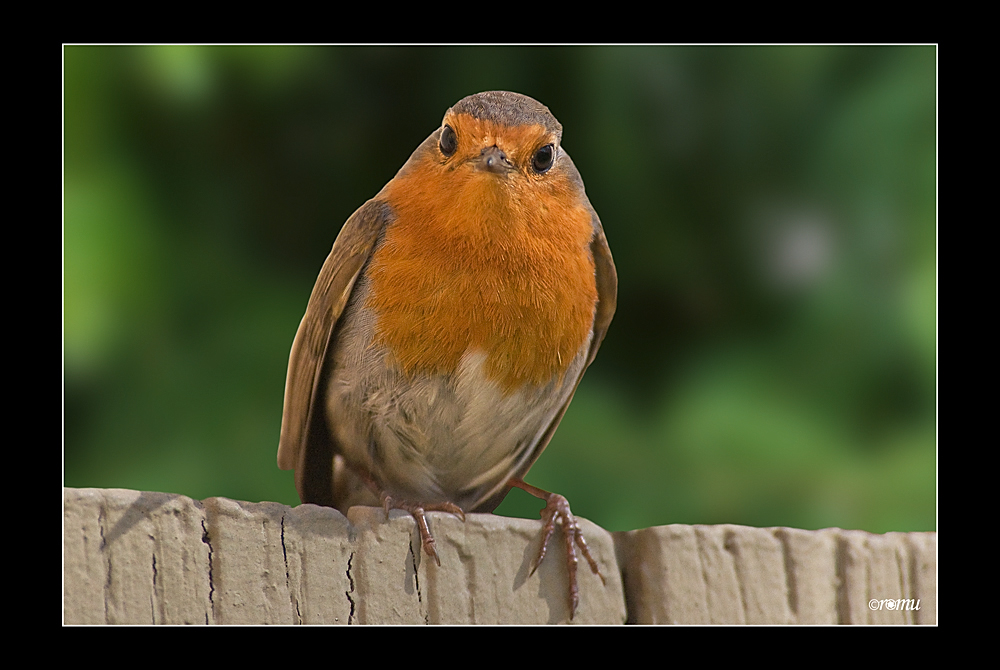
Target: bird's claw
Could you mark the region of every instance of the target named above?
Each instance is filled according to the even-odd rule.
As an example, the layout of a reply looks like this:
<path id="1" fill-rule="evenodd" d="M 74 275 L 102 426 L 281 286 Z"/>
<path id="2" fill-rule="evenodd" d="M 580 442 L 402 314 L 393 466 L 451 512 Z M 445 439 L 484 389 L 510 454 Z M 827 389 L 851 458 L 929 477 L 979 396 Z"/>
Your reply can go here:
<path id="1" fill-rule="evenodd" d="M 548 542 L 554 531 L 557 522 L 563 527 L 567 556 L 567 565 L 569 580 L 569 597 L 570 617 L 571 621 L 579 604 L 578 582 L 576 577 L 578 560 L 576 550 L 577 546 L 589 564 L 592 571 L 600 577 L 603 585 L 607 582 L 590 552 L 578 523 L 572 514 L 567 499 L 559 494 L 549 493 L 545 496 L 546 506 L 540 513 L 544 523 L 541 546 L 538 555 L 533 563 L 531 574 L 535 572 L 545 557 Z"/>
<path id="2" fill-rule="evenodd" d="M 411 513 L 416 523 L 421 539 L 421 546 L 427 555 L 435 560 L 436 564 L 440 566 L 441 562 L 435 549 L 435 541 L 429 527 L 425 513 L 431 511 L 442 511 L 451 513 L 457 516 L 464 522 L 465 514 L 461 508 L 450 502 L 433 503 L 427 504 L 413 503 L 403 500 L 396 500 L 384 492 L 381 496 L 384 510 L 387 518 L 391 509 L 399 509 Z"/>

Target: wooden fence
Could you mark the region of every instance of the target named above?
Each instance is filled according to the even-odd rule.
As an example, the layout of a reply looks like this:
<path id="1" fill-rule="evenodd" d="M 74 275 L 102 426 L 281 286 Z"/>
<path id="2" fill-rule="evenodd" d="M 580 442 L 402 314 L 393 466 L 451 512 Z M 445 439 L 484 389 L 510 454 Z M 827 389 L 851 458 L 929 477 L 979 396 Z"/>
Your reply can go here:
<path id="1" fill-rule="evenodd" d="M 569 622 L 565 554 L 558 530 L 545 561 L 533 576 L 528 573 L 540 539 L 540 521 L 471 514 L 465 523 L 446 513 L 429 514 L 442 566 L 421 556 L 415 526 L 409 514 L 353 507 L 346 518 L 335 510 L 308 505 L 292 508 L 276 503 L 249 503 L 220 498 L 197 501 L 178 495 L 125 490 L 68 488 L 64 490 L 64 620 L 65 624 L 537 624 Z M 937 624 L 936 536 L 934 532 L 875 535 L 860 531 L 670 525 L 612 534 L 580 518 L 589 546 L 607 580 L 606 585 L 580 560 L 580 605 L 572 624 Z"/>

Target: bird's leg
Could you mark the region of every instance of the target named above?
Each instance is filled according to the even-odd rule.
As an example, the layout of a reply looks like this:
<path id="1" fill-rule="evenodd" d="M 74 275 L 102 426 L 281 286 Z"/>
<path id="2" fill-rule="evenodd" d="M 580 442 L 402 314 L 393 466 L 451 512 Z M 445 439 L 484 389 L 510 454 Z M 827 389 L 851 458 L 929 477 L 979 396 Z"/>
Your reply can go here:
<path id="1" fill-rule="evenodd" d="M 520 479 L 510 479 L 507 485 L 519 488 L 536 497 L 546 501 L 546 507 L 541 510 L 541 517 L 544 523 L 541 547 L 532 567 L 531 574 L 535 572 L 546 555 L 547 544 L 554 531 L 557 522 L 563 526 L 567 553 L 567 564 L 569 579 L 569 595 L 570 619 L 572 619 L 577 608 L 579 599 L 576 574 L 578 561 L 575 547 L 579 547 L 594 573 L 600 577 L 603 584 L 607 583 L 589 550 L 579 525 L 572 514 L 567 499 L 559 494 L 551 493 L 529 484 Z"/>
<path id="2" fill-rule="evenodd" d="M 441 563 L 435 549 L 435 542 L 426 519 L 425 512 L 432 511 L 442 511 L 454 514 L 465 522 L 465 512 L 455 504 L 447 502 L 425 504 L 393 499 L 388 493 L 382 492 L 380 497 L 387 517 L 391 509 L 398 509 L 408 512 L 414 517 L 419 531 L 424 552 L 435 560 L 436 564 L 440 567 Z"/>
<path id="3" fill-rule="evenodd" d="M 421 540 L 421 544 L 426 554 L 434 559 L 437 565 L 442 565 L 435 549 L 435 541 L 429 527 L 425 513 L 429 511 L 442 511 L 454 514 L 465 522 L 465 513 L 460 507 L 450 502 L 426 503 L 413 502 L 407 500 L 395 499 L 377 483 L 375 479 L 367 470 L 355 468 L 355 472 L 380 499 L 387 518 L 391 509 L 399 509 L 407 512 L 412 515 L 417 525 Z"/>

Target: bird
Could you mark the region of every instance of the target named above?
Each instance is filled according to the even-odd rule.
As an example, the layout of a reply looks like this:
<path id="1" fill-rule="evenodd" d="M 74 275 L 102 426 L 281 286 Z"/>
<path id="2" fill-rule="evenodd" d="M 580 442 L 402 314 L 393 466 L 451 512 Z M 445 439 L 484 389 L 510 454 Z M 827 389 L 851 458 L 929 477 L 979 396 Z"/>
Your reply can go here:
<path id="1" fill-rule="evenodd" d="M 440 125 L 421 143 L 394 177 L 344 223 L 320 272 L 292 345 L 287 374 L 277 461 L 280 469 L 293 470 L 301 501 L 344 511 L 356 504 L 408 511 L 417 523 L 424 552 L 441 565 L 425 512 L 444 510 L 465 519 L 465 512 L 492 512 L 514 486 L 544 500 L 542 541 L 531 572 L 541 563 L 556 525 L 564 530 L 569 578 L 567 601 L 571 619 L 579 603 L 576 548 L 605 582 L 565 498 L 525 483 L 524 477 L 550 441 L 607 332 L 617 304 L 617 274 L 602 224 L 587 196 L 581 176 L 562 144 L 562 127 L 546 106 L 526 95 L 507 91 L 488 91 L 464 97 L 447 110 Z"/>

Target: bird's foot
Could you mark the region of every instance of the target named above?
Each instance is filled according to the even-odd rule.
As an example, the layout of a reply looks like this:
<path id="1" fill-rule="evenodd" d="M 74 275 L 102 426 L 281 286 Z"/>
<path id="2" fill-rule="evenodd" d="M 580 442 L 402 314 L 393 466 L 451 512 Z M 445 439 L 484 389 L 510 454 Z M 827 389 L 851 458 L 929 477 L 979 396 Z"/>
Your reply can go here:
<path id="1" fill-rule="evenodd" d="M 539 552 L 532 566 L 531 575 L 535 572 L 545 557 L 548 543 L 557 523 L 563 526 L 567 557 L 567 565 L 569 580 L 569 597 L 570 619 L 572 620 L 579 602 L 578 586 L 576 573 L 578 560 L 576 550 L 577 546 L 588 562 L 592 571 L 600 577 L 603 585 L 606 581 L 590 552 L 578 523 L 572 514 L 567 499 L 561 495 L 548 492 L 519 480 L 511 479 L 508 484 L 526 491 L 530 494 L 546 501 L 546 507 L 541 510 L 541 517 L 544 522 L 542 540 Z"/>
<path id="2" fill-rule="evenodd" d="M 424 552 L 435 560 L 436 564 L 440 567 L 441 563 L 435 549 L 435 541 L 429 527 L 425 513 L 431 511 L 442 511 L 454 514 L 465 522 L 465 513 L 461 508 L 451 502 L 431 503 L 416 503 L 408 501 L 394 499 L 384 491 L 381 495 L 383 507 L 387 517 L 391 509 L 398 509 L 408 512 L 414 517 L 419 531 Z"/>

